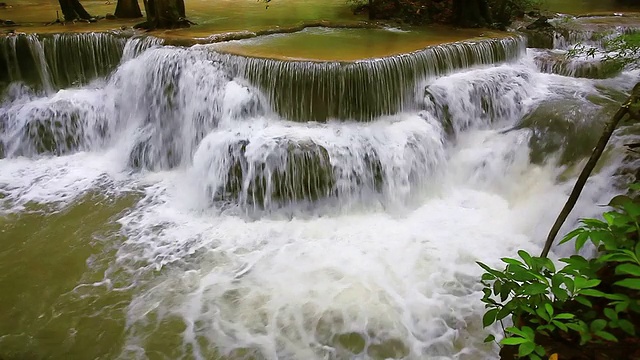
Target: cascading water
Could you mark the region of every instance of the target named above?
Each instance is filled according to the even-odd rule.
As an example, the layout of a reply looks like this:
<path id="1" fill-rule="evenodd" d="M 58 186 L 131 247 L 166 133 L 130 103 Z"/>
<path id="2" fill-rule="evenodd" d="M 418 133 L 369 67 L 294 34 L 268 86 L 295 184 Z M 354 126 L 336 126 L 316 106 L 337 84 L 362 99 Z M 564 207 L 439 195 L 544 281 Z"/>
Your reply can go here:
<path id="1" fill-rule="evenodd" d="M 12 74 L 0 110 L 0 210 L 5 217 L 46 211 L 63 214 L 95 191 L 117 199 L 135 194 L 135 205 L 110 219 L 121 227 L 113 238 L 95 238 L 108 249 L 86 260 L 87 273 L 64 290 L 63 303 L 55 302 L 53 312 L 71 315 L 45 318 L 61 346 L 32 345 L 48 353 L 83 358 L 291 359 L 494 358 L 497 347 L 481 342 L 487 334 L 482 328 L 478 260 L 494 265 L 520 248 L 539 252 L 545 233 L 572 183 L 558 180 L 575 176 L 573 165 L 584 157 L 573 145 L 590 146 L 594 140 L 581 134 L 587 129 L 596 129 L 639 75 L 630 71 L 612 80 L 577 79 L 541 73 L 520 37 L 440 46 L 408 55 L 353 63 L 283 62 L 216 53 L 208 46 L 181 47 L 161 46 L 160 41 L 136 37 L 105 57 L 120 64 L 107 77 L 52 93 L 39 93 L 23 75 Z M 610 150 L 607 164 L 592 178 L 579 205 L 583 215 L 596 212 L 594 204 L 606 201 L 613 189 L 609 179 L 620 162 L 620 153 Z M 32 51 L 42 69 L 62 69 L 43 42 L 43 52 Z M 116 339 L 106 347 L 86 348 L 79 339 L 96 336 Z M 13 335 L 0 338 L 0 348 L 21 344 L 20 329 L 2 328 Z M 102 324 L 90 326 L 95 319 L 122 324 L 110 333 Z M 4 57 L 19 56 L 6 39 Z"/>

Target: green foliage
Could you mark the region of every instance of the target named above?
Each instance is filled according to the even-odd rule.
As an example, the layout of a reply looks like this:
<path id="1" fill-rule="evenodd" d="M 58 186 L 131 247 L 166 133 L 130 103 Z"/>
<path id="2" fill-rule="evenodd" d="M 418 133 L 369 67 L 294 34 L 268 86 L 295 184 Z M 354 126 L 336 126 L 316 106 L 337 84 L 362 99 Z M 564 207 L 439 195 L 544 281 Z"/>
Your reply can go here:
<path id="1" fill-rule="evenodd" d="M 555 337 L 560 336 L 582 345 L 592 342 L 618 342 L 620 337 L 634 337 L 639 331 L 630 318 L 640 315 L 640 244 L 640 204 L 625 196 L 616 196 L 609 204 L 613 210 L 603 213 L 603 220 L 582 218 L 580 227 L 570 232 L 563 238 L 562 244 L 574 240 L 576 251 L 582 249 L 588 241 L 598 249 L 598 256 L 590 260 L 578 255 L 559 260 L 565 265 L 559 270 L 549 258 L 534 257 L 522 250 L 518 252 L 519 259 L 509 258 L 501 259 L 507 266 L 502 270 L 496 270 L 482 263 L 478 263 L 485 271 L 482 277 L 484 295 L 482 299 L 487 309 L 482 321 L 485 327 L 511 316 L 514 326 L 504 329 L 506 337 L 499 343 L 503 345 L 517 345 L 521 357 L 540 359 L 546 353 L 537 341 L 537 336 Z M 487 341 L 495 340 L 491 336 Z"/>

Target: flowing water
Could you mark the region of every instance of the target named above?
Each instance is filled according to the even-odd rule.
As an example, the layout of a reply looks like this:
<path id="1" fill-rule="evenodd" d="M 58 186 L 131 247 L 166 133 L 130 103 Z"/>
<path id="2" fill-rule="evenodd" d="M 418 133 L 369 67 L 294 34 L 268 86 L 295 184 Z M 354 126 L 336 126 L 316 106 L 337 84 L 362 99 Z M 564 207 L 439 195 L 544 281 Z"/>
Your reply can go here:
<path id="1" fill-rule="evenodd" d="M 0 117 L 0 359 L 386 359 L 496 359 L 498 347 L 481 342 L 492 329 L 482 329 L 481 272 L 475 261 L 498 265 L 500 257 L 513 255 L 518 249 L 539 252 L 548 229 L 565 200 L 581 164 L 595 142 L 600 128 L 639 78 L 638 72 L 625 72 L 613 79 L 591 80 L 542 73 L 521 37 L 475 41 L 433 47 L 416 53 L 349 63 L 268 60 L 217 53 L 214 46 L 171 47 L 154 38 L 94 38 L 94 57 L 79 54 L 77 63 L 56 62 L 56 41 L 30 36 L 2 39 L 3 94 Z M 596 214 L 616 189 L 624 153 L 613 145 L 587 186 L 568 227 L 580 216 Z M 621 131 L 614 138 L 615 145 L 627 140 L 632 132 Z M 571 249 L 559 247 L 553 255 L 567 254 Z"/>

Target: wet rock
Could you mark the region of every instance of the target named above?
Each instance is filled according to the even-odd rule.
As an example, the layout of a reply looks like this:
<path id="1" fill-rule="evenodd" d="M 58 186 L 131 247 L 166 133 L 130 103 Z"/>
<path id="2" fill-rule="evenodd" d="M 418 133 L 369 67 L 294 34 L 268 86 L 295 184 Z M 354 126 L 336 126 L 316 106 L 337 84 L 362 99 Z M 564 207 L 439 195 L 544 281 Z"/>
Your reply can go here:
<path id="1" fill-rule="evenodd" d="M 166 143 L 164 147 L 157 146 L 158 140 L 151 136 L 149 136 L 140 140 L 133 148 L 129 156 L 129 166 L 132 168 L 137 170 L 142 169 L 154 170 L 165 169 L 172 169 L 179 165 L 181 158 L 181 154 L 171 143 Z"/>
<path id="2" fill-rule="evenodd" d="M 15 26 L 18 24 L 11 20 L 2 20 L 2 24 L 5 26 Z"/>
<path id="3" fill-rule="evenodd" d="M 532 132 L 529 144 L 531 150 L 530 155 L 531 163 L 542 164 L 551 159 L 557 160 L 561 165 L 571 165 L 590 155 L 600 135 L 603 122 L 610 117 L 613 107 L 597 105 L 590 101 L 582 100 L 567 100 L 547 101 L 540 105 L 530 113 L 523 118 L 517 128 L 529 128 Z"/>
<path id="4" fill-rule="evenodd" d="M 555 27 L 549 23 L 549 19 L 545 16 L 541 16 L 536 20 L 532 23 L 526 26 L 526 29 L 531 30 L 549 29 L 553 29 Z"/>
<path id="5" fill-rule="evenodd" d="M 58 155 L 65 154 L 77 149 L 80 143 L 81 137 L 81 130 L 79 126 L 79 120 L 77 116 L 72 116 L 66 121 L 60 120 L 52 116 L 51 118 L 38 121 L 31 121 L 25 128 L 24 133 L 25 143 L 32 145 L 32 151 L 38 154 L 46 153 Z"/>
<path id="6" fill-rule="evenodd" d="M 542 48 L 551 49 L 554 47 L 555 29 L 553 25 L 549 23 L 549 18 L 542 16 L 540 18 L 525 27 L 519 29 L 520 32 L 527 36 L 528 43 L 528 47 L 535 48 Z"/>
<path id="7" fill-rule="evenodd" d="M 228 150 L 233 162 L 229 169 L 224 189 L 219 189 L 213 193 L 214 200 L 221 201 L 236 201 L 266 208 L 273 204 L 284 204 L 301 201 L 313 201 L 330 196 L 333 190 L 335 182 L 328 152 L 325 148 L 311 141 L 298 142 L 290 140 L 284 140 L 274 149 L 265 149 L 270 154 L 259 159 L 250 159 L 245 155 L 249 141 L 241 141 L 230 146 Z"/>

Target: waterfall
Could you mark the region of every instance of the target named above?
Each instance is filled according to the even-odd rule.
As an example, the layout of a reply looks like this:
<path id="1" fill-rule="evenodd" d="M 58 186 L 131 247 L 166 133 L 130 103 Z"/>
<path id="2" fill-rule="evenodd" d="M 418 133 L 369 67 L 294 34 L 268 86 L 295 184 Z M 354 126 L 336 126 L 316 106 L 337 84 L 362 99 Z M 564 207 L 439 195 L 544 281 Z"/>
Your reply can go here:
<path id="1" fill-rule="evenodd" d="M 47 36 L 19 35 L 0 39 L 3 94 L 0 100 L 0 219 L 8 224 L 0 232 L 8 246 L 48 246 L 45 264 L 40 247 L 32 255 L 38 266 L 76 257 L 77 278 L 70 265 L 41 279 L 46 284 L 61 278 L 58 294 L 45 307 L 36 291 L 36 304 L 12 304 L 20 319 L 1 326 L 11 327 L 11 335 L 0 337 L 0 350 L 6 344 L 45 356 L 50 348 L 70 358 L 301 359 L 496 359 L 499 348 L 482 340 L 499 329 L 483 329 L 479 260 L 495 267 L 518 249 L 539 253 L 546 232 L 570 191 L 576 167 L 593 147 L 594 135 L 638 78 L 638 72 L 625 72 L 612 80 L 564 77 L 539 71 L 538 50 L 525 49 L 525 39 L 518 36 L 437 45 L 408 54 L 351 62 L 287 61 L 246 57 L 218 52 L 213 45 L 172 46 L 158 38 L 142 36 L 126 38 L 116 34 L 68 34 Z M 613 193 L 612 180 L 623 155 L 613 147 L 590 180 L 568 225 L 598 212 Z M 10 270 L 17 275 L 46 273 L 17 257 Z M 613 142 L 635 138 L 629 127 L 614 136 Z M 100 334 L 103 347 L 86 346 Z M 560 246 L 555 256 L 571 253 Z M 124 204 L 107 211 L 112 201 Z"/>
<path id="2" fill-rule="evenodd" d="M 0 85 L 19 81 L 39 89 L 49 92 L 66 87 L 85 84 L 94 79 L 106 76 L 116 68 L 121 59 L 127 38 L 121 35 L 106 33 L 65 33 L 61 34 L 43 35 L 25 34 L 9 35 L 0 37 Z"/>
<path id="3" fill-rule="evenodd" d="M 425 179 L 436 174 L 445 157 L 443 132 L 455 127 L 456 132 L 496 120 L 514 120 L 522 110 L 520 103 L 530 85 L 530 76 L 524 70 L 513 72 L 512 68 L 496 68 L 495 78 L 482 77 L 469 89 L 466 77 L 457 89 L 450 89 L 451 83 L 435 82 L 424 91 L 425 82 L 456 69 L 515 60 L 522 55 L 524 40 L 519 37 L 434 46 L 409 54 L 350 63 L 282 61 L 250 58 L 218 53 L 206 45 L 187 48 L 163 46 L 157 38 L 135 38 L 128 40 L 119 52 L 122 57 L 121 65 L 101 85 L 63 90 L 52 96 L 26 101 L 22 98 L 10 102 L 0 110 L 0 123 L 4 124 L 0 139 L 5 157 L 70 154 L 79 151 L 94 151 L 118 145 L 126 155 L 128 166 L 134 169 L 158 170 L 193 166 L 204 207 L 231 202 L 255 210 L 276 208 L 319 199 L 335 199 L 345 204 L 364 198 L 402 201 L 418 191 Z M 389 134 L 380 135 L 370 127 L 352 124 L 308 127 L 302 120 L 370 120 L 387 115 Z M 47 68 L 61 69 L 50 54 L 58 54 L 57 47 L 38 39 L 44 45 Z M 102 49 L 108 36 L 87 35 L 68 43 L 78 44 L 87 39 L 99 39 L 90 49 Z M 86 62 L 79 61 L 66 70 L 66 79 L 87 70 Z M 290 121 L 301 122 L 283 127 L 263 118 L 273 116 L 274 112 Z M 397 116 L 404 111 L 415 111 L 424 110 L 419 116 Z M 394 142 L 397 153 L 384 150 Z M 263 131 L 278 132 L 265 139 Z M 63 38 L 52 37 L 53 44 L 61 43 Z M 51 71 L 53 79 L 62 79 L 59 73 Z M 92 58 L 102 59 L 105 51 Z"/>
<path id="4" fill-rule="evenodd" d="M 525 47 L 524 37 L 508 37 L 503 39 L 493 39 L 456 43 L 434 46 L 411 53 L 377 59 L 352 62 L 342 62 L 285 61 L 226 55 L 220 55 L 221 61 L 231 64 L 239 76 L 245 78 L 264 92 L 277 113 L 286 118 L 296 121 L 325 121 L 329 119 L 350 119 L 360 121 L 368 121 L 382 115 L 388 115 L 415 107 L 415 87 L 422 80 L 476 65 L 489 64 L 515 60 L 523 55 Z"/>

